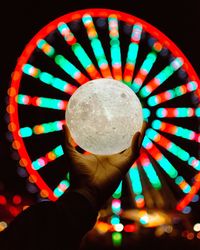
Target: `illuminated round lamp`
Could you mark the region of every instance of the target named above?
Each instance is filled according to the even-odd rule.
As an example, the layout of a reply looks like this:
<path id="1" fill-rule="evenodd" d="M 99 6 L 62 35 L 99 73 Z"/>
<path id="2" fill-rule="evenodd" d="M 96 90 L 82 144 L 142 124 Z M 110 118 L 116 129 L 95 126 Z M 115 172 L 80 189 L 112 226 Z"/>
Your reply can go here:
<path id="1" fill-rule="evenodd" d="M 147 180 L 154 189 L 162 189 L 162 182 L 160 178 L 171 178 L 173 187 L 179 189 L 177 193 L 177 210 L 182 211 L 192 200 L 200 188 L 199 181 L 185 178 L 185 175 L 193 177 L 199 175 L 200 163 L 194 150 L 198 148 L 199 138 L 199 123 L 200 109 L 197 104 L 200 97 L 199 78 L 189 61 L 176 45 L 165 35 L 150 24 L 139 18 L 123 12 L 105 9 L 87 9 L 69 13 L 58 18 L 40 30 L 27 45 L 18 60 L 13 74 L 10 88 L 15 88 L 10 91 L 9 102 L 7 109 L 10 117 L 10 122 L 16 124 L 16 130 L 12 131 L 13 136 L 20 144 L 18 150 L 20 157 L 27 160 L 26 168 L 29 174 L 37 177 L 36 184 L 40 190 L 47 190 L 49 200 L 56 200 L 61 193 L 55 191 L 59 184 L 64 180 L 66 176 L 59 176 L 60 182 L 54 183 L 54 174 L 47 182 L 46 173 L 63 158 L 64 152 L 62 146 L 61 125 L 65 120 L 65 112 L 70 96 L 82 85 L 90 80 L 102 78 L 108 78 L 121 81 L 133 90 L 142 103 L 144 120 L 148 121 L 149 127 L 143 142 L 142 151 L 138 160 L 128 172 L 132 186 L 134 197 L 142 194 L 139 164 Z M 39 126 L 43 127 L 38 134 L 33 128 Z M 157 172 L 158 167 L 163 173 L 162 177 Z M 105 21 L 103 25 L 99 22 L 99 18 Z M 77 22 L 76 29 L 73 28 L 73 22 Z M 86 35 L 89 39 L 83 39 L 82 34 Z M 46 66 L 52 64 L 51 70 Z M 45 141 L 50 142 L 45 144 L 40 142 Z M 51 164 L 51 168 L 48 168 L 47 164 Z M 182 143 L 186 141 L 187 147 Z"/>

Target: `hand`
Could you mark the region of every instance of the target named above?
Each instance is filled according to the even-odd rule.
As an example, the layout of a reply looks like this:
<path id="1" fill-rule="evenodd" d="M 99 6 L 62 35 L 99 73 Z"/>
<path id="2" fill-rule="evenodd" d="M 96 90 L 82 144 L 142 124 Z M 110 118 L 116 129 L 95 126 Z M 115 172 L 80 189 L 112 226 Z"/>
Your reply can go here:
<path id="1" fill-rule="evenodd" d="M 121 181 L 125 176 L 130 167 L 133 165 L 134 161 L 138 158 L 140 149 L 146 128 L 146 122 L 144 122 L 141 132 L 137 132 L 133 137 L 131 146 L 127 149 L 120 153 L 115 154 L 111 155 L 97 155 L 93 154 L 85 155 L 77 151 L 73 145 L 73 140 L 70 134 L 68 127 L 64 124 L 63 128 L 65 135 L 65 152 L 67 159 L 69 163 L 70 181 L 70 189 L 80 193 L 90 200 L 93 205 L 96 209 L 100 209 L 100 208 L 113 193 L 116 189 Z"/>

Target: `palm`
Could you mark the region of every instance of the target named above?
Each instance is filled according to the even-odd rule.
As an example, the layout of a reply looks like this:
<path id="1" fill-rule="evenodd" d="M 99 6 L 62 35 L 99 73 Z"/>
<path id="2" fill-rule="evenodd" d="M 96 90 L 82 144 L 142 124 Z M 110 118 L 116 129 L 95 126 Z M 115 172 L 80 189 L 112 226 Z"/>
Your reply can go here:
<path id="1" fill-rule="evenodd" d="M 93 197 L 98 197 L 98 200 L 104 201 L 111 196 L 129 169 L 137 158 L 138 157 L 141 144 L 146 126 L 146 123 L 144 123 L 141 133 L 137 132 L 133 137 L 131 146 L 123 152 L 111 155 L 97 155 L 93 154 L 85 155 L 80 153 L 76 150 L 72 144 L 73 140 L 66 125 L 64 129 L 66 140 L 66 153 L 67 159 L 69 163 L 70 169 L 69 168 L 71 183 L 71 188 L 78 191 Z"/>

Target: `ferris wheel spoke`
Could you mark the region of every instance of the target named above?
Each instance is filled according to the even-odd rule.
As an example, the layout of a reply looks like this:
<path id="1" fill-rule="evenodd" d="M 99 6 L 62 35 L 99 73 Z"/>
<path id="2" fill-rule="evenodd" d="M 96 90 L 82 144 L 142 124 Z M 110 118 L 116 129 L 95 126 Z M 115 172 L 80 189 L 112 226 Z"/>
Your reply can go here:
<path id="1" fill-rule="evenodd" d="M 43 83 L 50 86 L 55 88 L 63 92 L 65 92 L 71 95 L 72 95 L 77 88 L 77 87 L 59 78 L 55 77 L 51 74 L 47 72 L 43 72 L 38 68 L 34 67 L 34 66 L 29 64 L 25 64 L 22 69 L 24 73 L 34 78 L 38 79 Z"/>
<path id="2" fill-rule="evenodd" d="M 178 137 L 184 138 L 184 139 L 188 140 L 192 140 L 198 142 L 198 139 L 200 135 L 194 131 L 186 128 L 180 127 L 182 126 L 177 126 L 173 124 L 161 121 L 162 120 L 154 120 L 152 123 L 152 128 L 160 131 L 174 135 Z"/>
<path id="3" fill-rule="evenodd" d="M 197 116 L 198 118 L 198 110 L 196 108 L 190 107 L 179 107 L 175 108 L 158 108 L 156 111 L 156 116 L 159 118 L 186 118 L 193 117 Z"/>
<path id="4" fill-rule="evenodd" d="M 147 131 L 147 135 L 151 140 L 155 142 L 162 147 L 167 150 L 182 161 L 186 162 L 196 170 L 199 171 L 200 169 L 200 161 L 193 156 L 192 156 L 186 151 L 179 146 L 173 142 L 169 140 L 164 136 L 154 130 L 150 128 Z M 195 163 L 196 165 L 194 166 L 192 162 L 194 161 L 196 161 Z M 192 161 L 191 160 L 192 158 Z"/>
<path id="5" fill-rule="evenodd" d="M 150 72 L 153 66 L 156 61 L 158 56 L 157 54 L 161 51 L 162 47 L 161 43 L 160 43 L 156 41 L 153 45 L 153 50 L 149 53 L 148 53 L 139 70 L 135 78 L 134 79 L 132 84 L 131 87 L 134 91 L 136 93 L 139 91 L 143 84 L 147 76 Z"/>
<path id="6" fill-rule="evenodd" d="M 45 54 L 49 57 L 53 59 L 56 64 L 70 76 L 76 80 L 79 84 L 82 84 L 88 81 L 89 79 L 79 70 L 68 60 L 63 56 L 58 54 L 56 54 L 56 52 L 53 46 L 52 46 L 43 39 L 39 39 L 37 43 L 37 47 Z M 52 51 L 50 54 L 49 51 Z"/>
<path id="7" fill-rule="evenodd" d="M 37 171 L 44 167 L 50 162 L 56 161 L 55 160 L 65 154 L 64 153 L 62 146 L 63 145 L 59 145 L 53 149 L 45 154 L 45 155 L 40 157 L 32 162 L 32 169 L 33 169 Z"/>
<path id="8" fill-rule="evenodd" d="M 127 85 L 131 86 L 132 78 L 133 80 L 133 75 L 137 58 L 138 54 L 140 39 L 141 39 L 142 29 L 143 29 L 141 24 L 140 23 L 136 23 L 133 27 L 131 37 L 131 42 L 129 45 L 126 62 L 124 70 L 124 81 Z"/>
<path id="9" fill-rule="evenodd" d="M 129 86 L 131 86 L 134 71 L 137 58 L 138 54 L 139 46 L 140 41 L 143 28 L 141 24 L 139 23 L 137 23 L 133 25 L 133 27 L 131 37 L 131 41 L 129 45 L 127 55 L 126 62 L 125 66 L 124 71 L 123 81 Z"/>
<path id="10" fill-rule="evenodd" d="M 138 168 L 138 162 L 136 161 L 130 169 L 128 173 L 131 181 L 131 188 L 134 195 L 134 199 L 135 201 L 136 207 L 141 208 L 145 206 L 145 202 L 143 194 L 143 189 L 141 180 L 140 175 Z"/>
<path id="11" fill-rule="evenodd" d="M 110 36 L 111 54 L 112 72 L 114 79 L 118 80 L 122 80 L 122 68 L 121 57 L 121 53 L 119 37 L 119 33 L 118 20 L 116 15 L 111 15 L 108 17 L 109 35 Z"/>
<path id="12" fill-rule="evenodd" d="M 71 48 L 75 55 L 92 79 L 100 78 L 101 76 L 100 74 L 94 65 L 86 52 L 80 43 L 77 42 L 77 40 L 67 24 L 63 22 L 60 22 L 58 25 L 58 30 L 63 37 L 67 43 Z"/>
<path id="13" fill-rule="evenodd" d="M 68 180 L 65 179 L 61 181 L 58 185 L 53 191 L 54 196 L 57 198 L 58 198 L 63 195 L 65 191 L 69 188 L 70 184 Z"/>
<path id="14" fill-rule="evenodd" d="M 53 132 L 56 132 L 62 130 L 62 125 L 65 124 L 65 120 L 61 120 L 59 121 L 55 121 L 46 123 L 38 124 L 33 127 L 32 128 L 27 126 L 25 127 L 20 128 L 18 133 L 19 133 L 20 136 L 24 138 L 29 137 L 33 135 L 41 135 Z"/>
<path id="15" fill-rule="evenodd" d="M 171 179 L 172 177 L 172 179 L 177 177 L 178 173 L 176 169 L 174 167 L 168 160 L 160 151 L 152 141 L 145 135 L 143 142 L 143 146 L 149 153 L 152 157 L 159 165 L 165 172 Z"/>
<path id="16" fill-rule="evenodd" d="M 140 156 L 139 160 L 141 164 L 139 164 L 143 167 L 144 171 L 146 174 L 150 182 L 155 189 L 159 189 L 163 186 L 162 185 L 158 176 L 148 156 L 143 149 L 142 152 Z"/>
<path id="17" fill-rule="evenodd" d="M 86 29 L 88 37 L 91 43 L 91 46 L 93 50 L 95 56 L 99 67 L 102 75 L 105 78 L 112 78 L 112 76 L 107 59 L 106 58 L 102 44 L 99 38 L 98 39 L 98 34 L 94 25 L 92 16 L 88 14 L 84 14 L 82 18 L 82 21 Z"/>
<path id="18" fill-rule="evenodd" d="M 178 97 L 182 96 L 186 94 L 197 90 L 198 86 L 197 82 L 193 81 L 191 81 L 187 83 L 172 89 L 170 89 L 168 90 L 153 96 L 149 97 L 147 101 L 150 106 L 156 106 L 164 102 L 171 100 L 173 100 Z"/>
<path id="19" fill-rule="evenodd" d="M 193 185 L 189 193 L 177 204 L 176 208 L 178 211 L 182 211 L 192 200 L 193 198 L 198 192 L 200 188 L 200 173 L 198 173 L 194 178 L 195 183 Z"/>
<path id="20" fill-rule="evenodd" d="M 179 69 L 181 68 L 183 64 L 183 60 L 181 57 L 177 57 L 167 66 L 162 70 L 149 82 L 140 90 L 139 95 L 144 98 L 150 95 L 155 89 L 161 85 L 172 75 Z"/>
<path id="21" fill-rule="evenodd" d="M 67 104 L 68 102 L 64 100 L 55 99 L 51 98 L 43 97 L 32 97 L 28 95 L 20 94 L 19 93 L 16 97 L 16 101 L 18 104 L 27 105 L 32 105 L 38 108 L 43 108 L 59 110 L 66 110 Z"/>

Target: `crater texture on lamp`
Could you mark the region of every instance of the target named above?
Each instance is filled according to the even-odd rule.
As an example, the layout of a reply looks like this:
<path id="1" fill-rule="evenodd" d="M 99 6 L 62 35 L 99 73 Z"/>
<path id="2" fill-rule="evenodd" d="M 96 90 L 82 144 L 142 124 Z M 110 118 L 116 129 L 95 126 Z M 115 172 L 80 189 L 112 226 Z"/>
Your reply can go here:
<path id="1" fill-rule="evenodd" d="M 122 82 L 116 80 L 105 78 L 102 78 L 90 81 L 79 87 L 70 98 L 68 104 L 66 112 L 66 121 L 74 141 L 83 149 L 88 152 L 100 155 L 107 155 L 121 152 L 130 146 L 134 134 L 141 129 L 143 121 L 142 108 L 140 101 L 134 92 Z"/>

